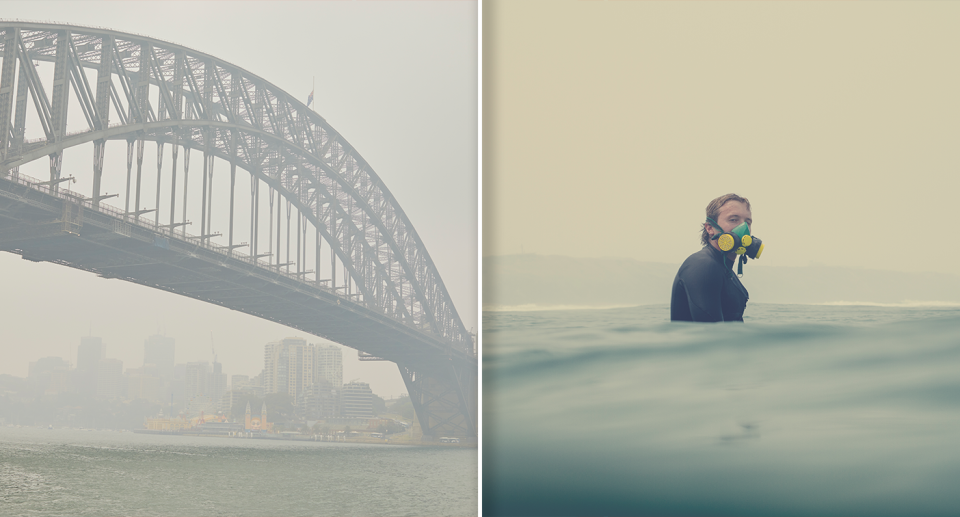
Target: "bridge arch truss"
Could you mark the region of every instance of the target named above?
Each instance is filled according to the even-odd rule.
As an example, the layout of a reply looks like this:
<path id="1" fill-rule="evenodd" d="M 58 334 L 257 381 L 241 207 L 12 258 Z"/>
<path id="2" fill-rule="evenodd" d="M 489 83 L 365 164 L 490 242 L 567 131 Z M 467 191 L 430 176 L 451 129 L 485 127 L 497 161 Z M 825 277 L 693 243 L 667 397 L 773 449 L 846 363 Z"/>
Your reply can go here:
<path id="1" fill-rule="evenodd" d="M 239 67 L 193 49 L 146 37 L 94 28 L 23 22 L 4 22 L 0 38 L 0 55 L 4 56 L 0 78 L 0 122 L 9 128 L 0 135 L 0 173 L 16 172 L 21 165 L 49 156 L 51 183 L 61 179 L 63 150 L 88 143 L 94 145 L 93 186 L 90 198 L 99 203 L 106 140 L 126 141 L 129 165 L 125 211 L 141 218 L 140 189 L 144 141 L 173 145 L 170 209 L 161 222 L 162 207 L 155 207 L 155 223 L 185 233 L 186 202 L 181 213 L 175 210 L 178 150 L 184 149 L 184 172 L 189 173 L 189 150 L 203 152 L 204 186 L 200 239 L 208 242 L 212 234 L 213 156 L 230 164 L 230 190 L 236 189 L 236 168 L 250 173 L 251 205 L 260 205 L 262 186 L 270 190 L 270 216 L 276 210 L 282 220 L 281 199 L 296 211 L 300 228 L 299 237 L 307 234 L 306 224 L 313 226 L 316 266 L 314 281 L 336 284 L 336 271 L 346 271 L 341 288 L 352 300 L 461 347 L 472 348 L 472 342 L 423 243 L 399 204 L 372 168 L 348 142 L 319 115 L 273 84 Z M 54 63 L 53 93 L 48 96 L 33 62 Z M 67 108 L 72 102 L 82 111 L 87 128 L 67 133 Z M 265 242 L 256 221 L 252 222 L 247 250 L 250 256 L 261 255 Z M 44 137 L 25 141 L 27 113 L 31 108 L 43 129 Z M 322 247 L 329 251 L 340 267 L 331 266 L 332 279 L 318 279 Z M 235 248 L 233 206 L 231 201 L 228 248 Z M 304 279 L 308 279 L 307 265 L 298 260 L 295 265 Z M 270 264 L 282 267 L 278 249 Z M 251 212 L 259 215 L 261 207 L 252 206 Z"/>

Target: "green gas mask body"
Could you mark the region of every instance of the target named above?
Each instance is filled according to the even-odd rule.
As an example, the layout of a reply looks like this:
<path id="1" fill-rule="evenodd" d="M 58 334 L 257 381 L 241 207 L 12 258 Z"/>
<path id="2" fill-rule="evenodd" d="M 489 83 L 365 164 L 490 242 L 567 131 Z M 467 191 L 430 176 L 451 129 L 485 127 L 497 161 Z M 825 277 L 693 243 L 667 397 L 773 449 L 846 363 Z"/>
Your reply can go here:
<path id="1" fill-rule="evenodd" d="M 761 239 L 754 237 L 750 235 L 750 229 L 746 222 L 742 223 L 728 232 L 724 231 L 717 222 L 710 218 L 706 220 L 719 232 L 711 238 L 717 241 L 718 246 L 723 253 L 734 252 L 741 257 L 739 262 L 738 273 L 742 275 L 742 266 L 746 261 L 748 256 L 751 259 L 758 259 L 763 251 L 764 246 Z"/>

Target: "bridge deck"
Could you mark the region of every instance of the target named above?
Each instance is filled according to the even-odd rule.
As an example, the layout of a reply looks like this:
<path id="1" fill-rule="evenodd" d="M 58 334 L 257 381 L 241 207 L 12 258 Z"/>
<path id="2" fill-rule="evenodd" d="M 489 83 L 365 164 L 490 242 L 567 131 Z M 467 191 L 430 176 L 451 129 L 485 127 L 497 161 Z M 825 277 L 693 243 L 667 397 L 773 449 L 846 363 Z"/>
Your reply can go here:
<path id="1" fill-rule="evenodd" d="M 209 302 L 279 323 L 409 367 L 424 369 L 442 368 L 453 359 L 476 364 L 476 357 L 469 351 L 418 330 L 325 288 L 299 280 L 279 271 L 274 271 L 252 259 L 222 252 L 174 231 L 150 228 L 104 208 L 94 209 L 89 199 L 28 184 L 13 178 L 0 178 L 0 250 L 17 253 L 27 260 L 54 262 L 94 273 L 106 278 L 117 278 Z"/>

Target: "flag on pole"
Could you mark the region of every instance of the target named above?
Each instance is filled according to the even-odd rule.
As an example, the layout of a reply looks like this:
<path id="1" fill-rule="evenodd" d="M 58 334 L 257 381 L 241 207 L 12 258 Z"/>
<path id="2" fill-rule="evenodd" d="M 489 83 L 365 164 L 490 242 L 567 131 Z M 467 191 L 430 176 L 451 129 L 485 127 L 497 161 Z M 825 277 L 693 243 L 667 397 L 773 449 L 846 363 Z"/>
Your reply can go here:
<path id="1" fill-rule="evenodd" d="M 314 91 L 311 91 L 311 92 L 308 97 L 307 103 L 307 107 L 309 107 L 311 104 L 313 100 L 314 96 Z"/>

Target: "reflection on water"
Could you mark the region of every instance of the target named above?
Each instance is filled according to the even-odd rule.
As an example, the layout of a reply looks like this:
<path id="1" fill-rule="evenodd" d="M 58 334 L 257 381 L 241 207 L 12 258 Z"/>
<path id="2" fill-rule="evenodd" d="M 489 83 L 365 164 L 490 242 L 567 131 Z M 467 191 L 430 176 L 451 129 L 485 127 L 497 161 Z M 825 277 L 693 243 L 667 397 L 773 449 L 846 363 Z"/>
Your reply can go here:
<path id="1" fill-rule="evenodd" d="M 954 487 L 960 466 L 960 308 L 765 305 L 750 304 L 746 324 L 670 324 L 665 305 L 598 311 L 491 313 L 484 314 L 484 513 L 526 515 L 953 515 L 960 506 Z"/>

